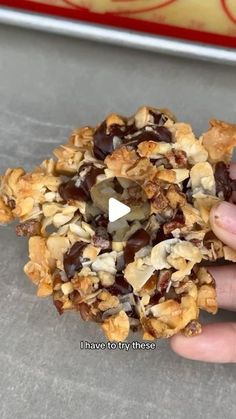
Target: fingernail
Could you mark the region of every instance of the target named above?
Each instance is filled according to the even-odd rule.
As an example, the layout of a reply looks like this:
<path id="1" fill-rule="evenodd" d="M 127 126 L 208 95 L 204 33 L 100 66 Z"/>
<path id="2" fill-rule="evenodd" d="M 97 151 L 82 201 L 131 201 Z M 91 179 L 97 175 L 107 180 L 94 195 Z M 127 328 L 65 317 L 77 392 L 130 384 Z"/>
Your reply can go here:
<path id="1" fill-rule="evenodd" d="M 224 229 L 233 234 L 236 234 L 236 206 L 227 202 L 221 202 L 213 211 L 213 216 L 215 224 L 219 227 Z"/>

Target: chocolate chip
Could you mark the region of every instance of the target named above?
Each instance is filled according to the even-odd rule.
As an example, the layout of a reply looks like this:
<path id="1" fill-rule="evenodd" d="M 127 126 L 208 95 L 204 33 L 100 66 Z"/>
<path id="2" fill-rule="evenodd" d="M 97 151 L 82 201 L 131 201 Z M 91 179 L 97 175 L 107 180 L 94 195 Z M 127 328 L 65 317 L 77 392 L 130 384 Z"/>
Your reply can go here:
<path id="1" fill-rule="evenodd" d="M 171 133 L 167 128 L 163 127 L 158 127 L 154 129 L 156 130 L 147 130 L 143 129 L 139 134 L 132 136 L 132 138 L 125 138 L 124 144 L 127 146 L 137 147 L 141 142 L 148 141 L 161 142 L 165 142 L 169 143 L 172 141 L 172 137 Z"/>
<path id="2" fill-rule="evenodd" d="M 188 187 L 189 179 L 188 177 L 187 179 L 185 179 L 182 183 L 182 192 L 185 194 L 187 202 L 190 204 L 193 204 L 192 189 Z"/>
<path id="3" fill-rule="evenodd" d="M 107 132 L 107 128 L 106 121 L 104 121 L 97 129 L 94 134 L 93 141 L 94 145 L 93 149 L 95 157 L 101 160 L 104 160 L 106 156 L 112 153 L 114 149 L 113 138 L 115 136 L 120 137 L 118 138 L 123 138 L 124 134 L 122 130 L 120 125 L 114 124 L 109 127 L 109 132 Z"/>
<path id="4" fill-rule="evenodd" d="M 90 193 L 91 187 L 96 183 L 96 179 L 98 175 L 103 173 L 104 169 L 96 167 L 92 163 L 81 166 L 79 171 L 77 179 L 72 179 L 68 181 L 61 184 L 58 190 L 61 197 L 66 201 L 70 200 L 70 199 L 88 202 L 91 198 Z M 87 170 L 86 175 L 80 178 L 80 174 L 81 174 L 83 170 Z"/>
<path id="5" fill-rule="evenodd" d="M 136 319 L 139 319 L 140 317 L 138 313 L 137 312 L 137 311 L 133 305 L 130 310 L 125 313 L 129 316 L 128 317 Z"/>
<path id="6" fill-rule="evenodd" d="M 231 181 L 228 168 L 224 162 L 217 162 L 215 168 L 215 172 L 214 177 L 215 175 L 216 188 L 216 192 L 219 197 L 222 198 L 227 201 L 230 199 L 232 192 L 232 188 Z"/>
<path id="7" fill-rule="evenodd" d="M 156 290 L 153 296 L 151 296 L 149 303 L 152 305 L 158 304 L 160 300 L 163 296 L 163 294 L 161 292 L 157 291 Z"/>
<path id="8" fill-rule="evenodd" d="M 76 181 L 74 180 L 70 180 L 68 181 L 63 183 L 59 185 L 58 191 L 63 200 L 67 201 L 71 199 L 77 200 L 81 200 L 83 201 L 87 199 L 87 193 L 81 188 L 79 188 L 75 185 Z"/>
<path id="9" fill-rule="evenodd" d="M 118 295 L 125 295 L 131 293 L 132 293 L 133 289 L 131 285 L 126 281 L 123 274 L 121 273 L 117 273 L 115 278 L 115 282 L 112 286 L 107 288 L 108 291 L 112 294 L 117 296 Z"/>
<path id="10" fill-rule="evenodd" d="M 150 110 L 149 109 L 149 113 L 153 116 L 154 124 L 157 125 L 162 126 L 166 122 L 168 118 L 165 114 L 161 113 L 156 113 Z"/>
<path id="11" fill-rule="evenodd" d="M 95 221 L 96 226 L 101 227 L 102 227 L 106 228 L 108 224 L 109 221 L 107 216 L 103 214 L 98 214 L 100 215 L 96 216 Z"/>
<path id="12" fill-rule="evenodd" d="M 104 169 L 103 168 L 99 168 L 95 166 L 92 164 L 87 164 L 80 167 L 79 173 L 80 175 L 82 171 L 87 168 L 87 171 L 84 180 L 83 184 L 84 190 L 86 187 L 89 191 L 96 182 L 97 176 L 104 173 Z"/>
<path id="13" fill-rule="evenodd" d="M 65 273 L 66 273 L 68 279 L 69 279 L 73 278 L 74 274 L 82 269 L 82 267 L 81 258 L 83 249 L 85 248 L 87 244 L 81 241 L 80 242 L 76 242 L 67 253 L 65 253 L 63 261 Z"/>
<path id="14" fill-rule="evenodd" d="M 134 233 L 128 240 L 126 246 L 124 250 L 124 259 L 126 264 L 130 263 L 134 260 L 134 256 L 136 252 L 150 243 L 150 236 L 144 229 L 140 229 Z"/>
<path id="15" fill-rule="evenodd" d="M 163 225 L 162 224 L 157 232 L 155 239 L 153 241 L 153 245 L 155 245 L 165 240 L 172 239 L 173 237 L 173 235 L 171 233 L 167 234 L 165 234 Z"/>
<path id="16" fill-rule="evenodd" d="M 94 138 L 93 139 L 94 145 L 93 149 L 95 157 L 101 160 L 104 160 L 106 156 L 112 153 L 115 150 L 113 138 L 117 136 L 120 140 L 120 145 L 130 146 L 136 148 L 141 141 L 149 140 L 157 142 L 161 141 L 170 143 L 172 140 L 172 134 L 166 127 L 162 126 L 166 121 L 166 117 L 162 114 L 153 114 L 154 120 L 154 125 L 152 130 L 147 130 L 144 128 L 141 130 L 137 130 L 135 124 L 127 125 L 122 125 L 122 126 L 115 124 L 111 125 L 108 129 L 105 120 L 97 129 L 94 134 Z"/>

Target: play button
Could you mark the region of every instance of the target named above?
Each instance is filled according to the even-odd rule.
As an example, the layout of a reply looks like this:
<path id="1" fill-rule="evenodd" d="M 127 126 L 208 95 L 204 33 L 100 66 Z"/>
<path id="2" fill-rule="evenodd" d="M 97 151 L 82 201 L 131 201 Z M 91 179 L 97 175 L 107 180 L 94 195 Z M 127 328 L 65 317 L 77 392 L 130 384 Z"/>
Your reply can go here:
<path id="1" fill-rule="evenodd" d="M 109 220 L 110 222 L 114 222 L 125 216 L 131 212 L 131 208 L 114 198 L 110 198 L 109 200 L 108 209 L 108 214 Z"/>
<path id="2" fill-rule="evenodd" d="M 133 224 L 137 228 L 147 221 L 150 216 L 150 203 L 141 185 L 138 183 L 130 179 L 121 177 L 111 177 L 96 183 L 90 190 L 91 199 L 86 203 L 85 214 L 86 221 L 92 225 L 95 230 L 99 229 L 99 235 L 101 232 L 101 228 L 106 230 L 113 242 L 124 242 L 129 233 L 130 229 L 134 229 Z"/>

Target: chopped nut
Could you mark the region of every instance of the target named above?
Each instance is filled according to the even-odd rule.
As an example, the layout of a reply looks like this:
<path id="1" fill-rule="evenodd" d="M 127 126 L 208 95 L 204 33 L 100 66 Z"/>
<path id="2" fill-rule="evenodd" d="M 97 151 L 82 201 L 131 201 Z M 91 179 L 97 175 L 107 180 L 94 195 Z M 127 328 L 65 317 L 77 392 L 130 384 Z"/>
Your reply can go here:
<path id="1" fill-rule="evenodd" d="M 186 153 L 182 150 L 176 150 L 172 151 L 168 152 L 170 153 L 165 153 L 166 155 L 166 157 L 173 168 L 184 168 L 188 165 L 188 161 Z"/>
<path id="2" fill-rule="evenodd" d="M 168 208 L 169 204 L 169 202 L 167 198 L 166 198 L 164 194 L 161 190 L 156 193 L 156 195 L 152 198 L 151 203 L 151 212 L 154 213 L 159 213 Z"/>
<path id="3" fill-rule="evenodd" d="M 198 291 L 197 304 L 199 308 L 208 312 L 211 313 L 215 314 L 216 313 L 218 308 L 215 289 L 212 286 L 208 285 L 202 285 Z"/>
<path id="4" fill-rule="evenodd" d="M 99 273 L 98 271 L 98 276 L 101 282 L 101 285 L 105 287 L 109 287 L 113 285 L 115 281 L 115 276 L 108 272 L 100 271 Z"/>
<path id="5" fill-rule="evenodd" d="M 192 129 L 190 125 L 182 123 L 177 123 L 173 125 L 173 129 L 176 141 L 174 144 L 174 148 L 177 150 L 181 150 L 185 152 L 188 158 L 189 164 L 195 164 L 199 162 L 203 162 L 207 160 L 208 155 L 207 151 L 202 144 L 201 141 L 197 140 L 194 135 Z"/>
<path id="6" fill-rule="evenodd" d="M 157 143 L 152 141 L 145 141 L 141 143 L 140 143 L 138 147 L 138 151 L 141 157 L 149 157 L 147 158 L 153 159 L 157 158 L 161 155 L 165 155 L 167 153 L 171 150 L 171 146 L 169 143 L 161 142 Z"/>
<path id="7" fill-rule="evenodd" d="M 112 274 L 116 273 L 115 263 L 117 255 L 115 251 L 108 253 L 104 253 L 98 256 L 96 260 L 93 262 L 92 266 L 92 270 L 96 272 L 103 271 L 108 272 Z"/>
<path id="8" fill-rule="evenodd" d="M 63 293 L 63 294 L 67 296 L 68 295 L 74 291 L 74 288 L 71 282 L 66 282 L 68 283 L 65 283 L 61 285 L 61 289 Z"/>
<path id="9" fill-rule="evenodd" d="M 70 242 L 69 241 L 66 237 L 62 237 L 57 235 L 51 235 L 47 240 L 47 247 L 50 253 L 51 257 L 62 262 L 64 254 L 66 253 L 70 246 Z"/>
<path id="10" fill-rule="evenodd" d="M 127 337 L 129 333 L 129 319 L 127 315 L 124 311 L 120 311 L 117 315 L 110 317 L 104 321 L 103 325 L 102 323 L 102 328 L 105 333 L 107 337 L 110 341 L 124 341 Z"/>
<path id="11" fill-rule="evenodd" d="M 190 175 L 193 192 L 193 195 L 201 194 L 204 195 L 215 195 L 216 191 L 216 188 L 214 175 L 213 170 L 211 166 L 208 162 L 201 162 L 193 166 L 190 172 Z"/>
<path id="12" fill-rule="evenodd" d="M 181 207 L 185 205 L 186 203 L 186 198 L 185 196 L 176 185 L 171 185 L 168 189 L 166 193 L 166 197 L 169 201 L 170 205 L 173 209 L 175 209 L 179 206 Z"/>
<path id="13" fill-rule="evenodd" d="M 195 336 L 201 333 L 202 329 L 201 325 L 198 321 L 194 320 L 191 320 L 183 330 L 183 334 L 186 336 L 190 337 L 191 336 Z"/>
<path id="14" fill-rule="evenodd" d="M 236 145 L 236 125 L 230 124 L 217 120 L 211 120 L 210 123 L 211 127 L 208 132 L 203 135 L 202 139 L 203 145 L 209 154 L 209 159 L 210 163 L 215 163 L 219 161 L 222 161 L 228 164 L 231 160 L 233 150 Z"/>
<path id="15" fill-rule="evenodd" d="M 119 299 L 115 296 L 112 295 L 108 292 L 103 291 L 103 292 L 100 293 L 98 298 L 102 301 L 98 304 L 98 306 L 99 310 L 104 311 L 108 310 L 109 309 L 117 307 L 119 304 Z"/>
<path id="16" fill-rule="evenodd" d="M 93 289 L 94 280 L 93 276 L 81 276 L 83 275 L 75 277 L 71 281 L 74 289 L 75 289 L 81 292 L 82 295 L 88 295 L 92 293 Z"/>
<path id="17" fill-rule="evenodd" d="M 207 284 L 213 284 L 214 286 L 214 280 L 210 273 L 205 269 L 207 268 L 202 267 L 198 269 L 197 273 L 197 277 L 199 281 L 200 285 Z"/>
<path id="18" fill-rule="evenodd" d="M 16 228 L 16 235 L 19 236 L 25 236 L 29 237 L 33 236 L 40 235 L 41 229 L 41 225 L 39 221 L 35 220 L 30 220 L 28 221 L 24 221 L 26 222 L 17 225 Z"/>
<path id="19" fill-rule="evenodd" d="M 153 266 L 149 266 L 145 264 L 145 262 L 141 259 L 137 259 L 133 262 L 128 264 L 125 269 L 124 274 L 125 278 L 129 284 L 131 284 L 134 290 L 135 291 L 139 291 L 144 285 L 146 283 L 153 273 L 155 269 Z"/>
<path id="20" fill-rule="evenodd" d="M 106 157 L 105 162 L 107 166 L 115 175 L 116 176 L 126 176 L 127 172 L 127 170 L 133 166 L 136 162 L 138 159 L 138 157 L 135 151 L 131 150 L 129 150 L 125 147 L 121 147 L 117 149 L 111 154 L 112 155 Z"/>
<path id="21" fill-rule="evenodd" d="M 96 259 L 100 251 L 100 248 L 94 246 L 90 244 L 87 246 L 86 246 L 83 252 L 83 258 L 88 259 L 94 262 Z"/>
<path id="22" fill-rule="evenodd" d="M 11 209 L 6 205 L 2 199 L 0 199 L 0 223 L 7 223 L 13 220 L 14 217 L 13 216 Z"/>

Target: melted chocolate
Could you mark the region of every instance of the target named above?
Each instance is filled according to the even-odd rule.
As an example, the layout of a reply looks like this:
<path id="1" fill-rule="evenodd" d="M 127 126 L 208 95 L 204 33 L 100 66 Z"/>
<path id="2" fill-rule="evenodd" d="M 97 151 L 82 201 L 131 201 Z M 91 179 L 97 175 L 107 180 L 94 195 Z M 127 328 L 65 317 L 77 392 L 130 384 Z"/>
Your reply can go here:
<path id="1" fill-rule="evenodd" d="M 187 186 L 189 182 L 189 178 L 185 179 L 182 183 L 182 191 L 185 195 L 188 203 L 192 204 L 193 203 L 192 192 L 191 188 L 190 188 Z"/>
<path id="2" fill-rule="evenodd" d="M 113 141 L 113 137 L 116 136 L 123 139 L 124 133 L 122 130 L 120 125 L 115 124 L 110 126 L 109 129 L 109 133 L 107 133 L 107 128 L 106 121 L 104 121 L 97 129 L 94 134 L 94 138 L 93 139 L 94 143 L 94 147 L 93 149 L 95 157 L 101 160 L 104 160 L 106 156 L 112 153 L 114 149 Z"/>
<path id="3" fill-rule="evenodd" d="M 113 138 L 116 136 L 120 138 L 122 144 L 126 146 L 130 146 L 136 148 L 138 144 L 146 140 L 149 140 L 157 142 L 161 141 L 170 143 L 172 140 L 172 134 L 166 127 L 162 126 L 166 120 L 164 114 L 156 114 L 152 113 L 154 120 L 154 126 L 152 131 L 148 131 L 144 129 L 138 130 L 135 124 L 121 126 L 116 124 L 110 126 L 108 132 L 106 122 L 105 120 L 97 129 L 94 134 L 94 145 L 93 149 L 95 157 L 103 161 L 107 155 L 111 154 L 114 150 Z M 139 133 L 135 135 L 137 131 Z"/>
<path id="4" fill-rule="evenodd" d="M 150 298 L 150 300 L 149 304 L 153 305 L 158 304 L 160 299 L 161 299 L 162 296 L 163 298 L 163 294 L 157 291 L 156 291 L 154 295 Z"/>
<path id="5" fill-rule="evenodd" d="M 140 143 L 145 141 L 164 142 L 170 143 L 172 141 L 172 137 L 171 133 L 167 128 L 163 127 L 156 127 L 154 131 L 142 130 L 141 132 L 130 139 L 126 139 L 124 145 L 129 146 L 137 147 Z"/>
<path id="6" fill-rule="evenodd" d="M 95 221 L 96 226 L 98 227 L 102 227 L 106 228 L 108 224 L 109 221 L 107 216 L 103 214 L 99 214 L 101 215 L 96 216 Z"/>
<path id="7" fill-rule="evenodd" d="M 153 116 L 154 122 L 154 124 L 160 126 L 164 125 L 164 124 L 167 120 L 168 119 L 166 115 L 162 113 L 154 113 L 154 112 L 150 110 L 149 113 Z"/>
<path id="8" fill-rule="evenodd" d="M 134 306 L 132 306 L 131 310 L 127 311 L 127 312 L 126 314 L 130 317 L 135 319 L 139 319 L 140 316 L 138 314 Z"/>
<path id="9" fill-rule="evenodd" d="M 68 279 L 69 279 L 73 278 L 74 274 L 82 269 L 82 267 L 81 258 L 83 249 L 85 248 L 87 244 L 81 241 L 80 242 L 76 242 L 66 254 L 65 252 L 63 263 L 64 265 L 64 269 Z"/>
<path id="10" fill-rule="evenodd" d="M 163 225 L 162 225 L 157 232 L 156 237 L 153 242 L 153 245 L 155 245 L 165 240 L 172 239 L 173 237 L 174 236 L 170 233 L 171 234 L 165 234 L 164 232 Z"/>
<path id="11" fill-rule="evenodd" d="M 150 243 L 150 236 L 144 229 L 140 229 L 134 233 L 128 240 L 126 246 L 124 250 L 124 259 L 126 264 L 130 263 L 134 260 L 134 256 L 136 252 Z"/>
<path id="12" fill-rule="evenodd" d="M 126 281 L 123 274 L 121 273 L 117 273 L 115 278 L 115 282 L 112 286 L 107 288 L 108 291 L 112 294 L 117 296 L 118 295 L 125 295 L 131 293 L 132 293 L 133 289 L 131 285 Z"/>
<path id="13" fill-rule="evenodd" d="M 232 182 L 229 175 L 229 171 L 225 163 L 223 162 L 217 162 L 215 168 L 215 172 L 216 192 L 218 196 L 224 195 L 223 196 L 223 197 L 227 202 L 230 198 L 232 193 L 232 186 L 231 184 Z"/>
<path id="14" fill-rule="evenodd" d="M 61 184 L 58 189 L 60 196 L 66 201 L 72 199 L 82 201 L 89 201 L 91 197 L 90 194 L 91 187 L 96 183 L 96 179 L 98 175 L 103 173 L 105 169 L 94 167 L 92 163 L 82 165 L 78 173 L 78 177 L 84 169 L 88 168 L 88 172 L 83 179 L 81 179 L 80 183 L 77 187 L 76 183 L 78 180 L 72 179 L 68 181 Z"/>

